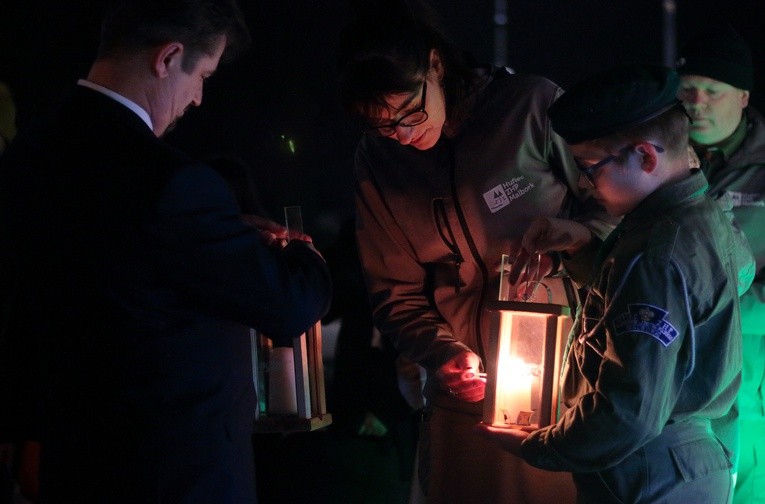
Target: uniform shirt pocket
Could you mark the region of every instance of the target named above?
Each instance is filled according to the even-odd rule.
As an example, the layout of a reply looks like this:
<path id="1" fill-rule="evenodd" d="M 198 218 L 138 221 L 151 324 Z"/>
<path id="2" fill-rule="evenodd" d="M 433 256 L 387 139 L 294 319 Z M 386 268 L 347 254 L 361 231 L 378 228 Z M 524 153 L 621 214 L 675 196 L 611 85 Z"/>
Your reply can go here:
<path id="1" fill-rule="evenodd" d="M 690 482 L 718 471 L 728 471 L 734 466 L 720 443 L 716 439 L 704 438 L 675 446 L 670 448 L 673 459 L 685 482 Z"/>

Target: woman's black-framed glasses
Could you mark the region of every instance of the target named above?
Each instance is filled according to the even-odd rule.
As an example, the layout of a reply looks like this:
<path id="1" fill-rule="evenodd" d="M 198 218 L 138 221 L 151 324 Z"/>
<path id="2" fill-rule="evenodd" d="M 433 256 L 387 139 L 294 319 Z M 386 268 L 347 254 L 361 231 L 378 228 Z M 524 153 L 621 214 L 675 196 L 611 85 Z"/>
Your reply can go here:
<path id="1" fill-rule="evenodd" d="M 576 158 L 575 161 L 579 170 L 592 187 L 595 188 L 595 172 L 607 164 L 618 159 L 625 154 L 631 149 L 635 147 L 632 143 L 622 148 L 616 153 L 608 156 L 593 164 L 588 166 L 583 166 Z M 664 148 L 655 144 L 651 144 L 655 148 L 657 152 L 661 153 L 664 152 Z"/>
<path id="2" fill-rule="evenodd" d="M 382 136 L 388 137 L 394 134 L 399 126 L 410 127 L 416 126 L 425 122 L 428 118 L 428 114 L 425 109 L 427 86 L 427 81 L 423 81 L 420 106 L 414 110 L 406 114 L 394 122 L 369 127 L 364 130 L 366 134 Z"/>

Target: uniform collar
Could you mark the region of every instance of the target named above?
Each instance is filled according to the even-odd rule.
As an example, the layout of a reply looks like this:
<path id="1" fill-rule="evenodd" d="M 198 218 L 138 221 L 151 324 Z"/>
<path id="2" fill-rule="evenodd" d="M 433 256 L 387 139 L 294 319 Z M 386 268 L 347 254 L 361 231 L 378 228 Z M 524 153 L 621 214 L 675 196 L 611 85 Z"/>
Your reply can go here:
<path id="1" fill-rule="evenodd" d="M 691 175 L 681 180 L 669 183 L 658 188 L 644 199 L 633 211 L 626 215 L 623 220 L 626 229 L 637 226 L 646 222 L 653 221 L 666 215 L 672 208 L 689 200 L 703 196 L 708 188 L 707 179 L 699 169 L 691 169 Z"/>
<path id="2" fill-rule="evenodd" d="M 716 152 L 722 154 L 723 159 L 727 161 L 732 154 L 741 146 L 746 136 L 748 123 L 745 114 L 742 114 L 742 118 L 733 133 L 723 140 L 713 145 L 702 145 L 691 142 L 693 147 L 696 151 L 700 158 L 703 158 L 707 152 Z"/>

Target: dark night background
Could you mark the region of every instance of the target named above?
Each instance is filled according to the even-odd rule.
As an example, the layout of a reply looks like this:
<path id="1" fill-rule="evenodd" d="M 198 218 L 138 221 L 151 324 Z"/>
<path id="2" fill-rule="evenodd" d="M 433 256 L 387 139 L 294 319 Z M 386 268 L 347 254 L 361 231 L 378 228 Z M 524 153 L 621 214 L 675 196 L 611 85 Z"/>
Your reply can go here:
<path id="1" fill-rule="evenodd" d="M 199 157 L 236 156 L 248 165 L 267 215 L 281 222 L 281 206 L 302 204 L 306 228 L 320 246 L 332 239 L 341 221 L 352 215 L 352 156 L 359 134 L 343 114 L 336 97 L 334 47 L 339 33 L 361 1 L 241 0 L 253 37 L 253 48 L 236 62 L 222 67 L 206 86 L 203 107 L 191 110 L 167 139 Z M 566 87 L 588 72 L 629 60 L 662 63 L 662 0 L 507 0 L 507 64 L 517 72 L 539 73 Z M 17 102 L 19 129 L 47 108 L 62 90 L 86 73 L 97 46 L 100 0 L 61 1 L 45 0 L 0 0 L 0 78 L 9 84 Z M 755 52 L 757 86 L 752 103 L 762 111 L 765 94 L 765 21 L 763 0 L 676 0 L 677 47 L 700 31 L 727 18 L 748 41 Z M 494 61 L 494 0 L 443 0 L 431 2 L 455 42 L 481 60 Z"/>
<path id="2" fill-rule="evenodd" d="M 360 134 L 344 115 L 335 93 L 335 45 L 340 31 L 361 2 L 357 0 L 240 0 L 253 36 L 253 46 L 241 59 L 222 67 L 206 86 L 202 107 L 190 110 L 168 140 L 200 158 L 228 155 L 246 162 L 266 215 L 280 222 L 284 205 L 302 205 L 306 230 L 321 249 L 331 244 L 342 222 L 353 215 L 352 157 Z M 663 11 L 664 0 L 506 0 L 506 64 L 519 73 L 539 73 L 565 87 L 593 71 L 628 61 L 664 62 Z M 17 103 L 17 127 L 23 129 L 52 105 L 64 89 L 86 75 L 97 46 L 101 0 L 0 0 L 0 80 L 8 83 Z M 262 437 L 257 440 L 260 488 L 271 495 L 261 495 L 262 502 L 299 502 L 321 481 L 333 481 L 331 470 L 344 474 L 385 470 L 369 452 L 359 451 L 365 462 L 347 454 L 348 445 L 327 444 L 325 437 L 312 434 L 287 437 Z M 718 23 L 729 20 L 754 50 L 756 86 L 750 103 L 765 113 L 765 0 L 675 0 L 677 47 Z M 495 0 L 431 0 L 455 42 L 480 60 L 495 61 L 494 20 Z M 350 465 L 338 467 L 329 461 L 342 458 Z M 322 493 L 315 488 L 313 502 L 323 502 Z M 365 500 L 370 496 L 376 489 L 365 488 Z"/>

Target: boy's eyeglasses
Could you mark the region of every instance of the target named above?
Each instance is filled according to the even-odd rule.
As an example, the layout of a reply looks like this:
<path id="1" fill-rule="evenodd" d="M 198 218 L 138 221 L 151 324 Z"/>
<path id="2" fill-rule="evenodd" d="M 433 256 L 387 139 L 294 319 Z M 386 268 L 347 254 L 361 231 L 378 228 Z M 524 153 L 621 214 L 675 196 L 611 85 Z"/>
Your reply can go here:
<path id="1" fill-rule="evenodd" d="M 625 154 L 631 149 L 635 147 L 632 143 L 620 149 L 616 154 L 610 155 L 589 166 L 583 166 L 579 161 L 575 159 L 578 169 L 594 189 L 595 186 L 595 172 L 607 164 L 619 158 Z M 654 144 L 650 144 L 660 153 L 664 152 L 664 148 Z"/>

